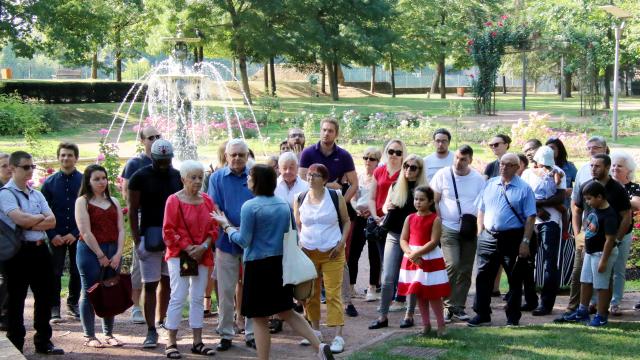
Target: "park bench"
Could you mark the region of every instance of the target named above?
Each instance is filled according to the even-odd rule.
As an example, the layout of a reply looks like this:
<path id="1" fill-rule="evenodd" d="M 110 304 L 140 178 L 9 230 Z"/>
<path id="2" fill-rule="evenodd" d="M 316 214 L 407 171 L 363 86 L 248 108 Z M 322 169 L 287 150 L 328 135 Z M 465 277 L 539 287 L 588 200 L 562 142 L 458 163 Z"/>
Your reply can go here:
<path id="1" fill-rule="evenodd" d="M 81 79 L 82 77 L 82 71 L 80 70 L 68 69 L 58 69 L 52 77 L 52 78 L 57 79 Z"/>

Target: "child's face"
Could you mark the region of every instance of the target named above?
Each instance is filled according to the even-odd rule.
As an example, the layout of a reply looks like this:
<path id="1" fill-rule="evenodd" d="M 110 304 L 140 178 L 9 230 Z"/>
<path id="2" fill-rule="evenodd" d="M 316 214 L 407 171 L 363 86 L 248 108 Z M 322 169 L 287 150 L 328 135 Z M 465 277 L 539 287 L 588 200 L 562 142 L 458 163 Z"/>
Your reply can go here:
<path id="1" fill-rule="evenodd" d="M 601 206 L 605 199 L 601 196 L 584 195 L 584 199 L 586 203 L 586 204 L 592 208 L 597 208 Z"/>
<path id="2" fill-rule="evenodd" d="M 424 193 L 420 191 L 416 191 L 414 195 L 414 206 L 418 211 L 422 211 L 422 212 L 426 211 L 430 208 L 433 203 L 433 200 L 428 198 L 425 193 Z"/>

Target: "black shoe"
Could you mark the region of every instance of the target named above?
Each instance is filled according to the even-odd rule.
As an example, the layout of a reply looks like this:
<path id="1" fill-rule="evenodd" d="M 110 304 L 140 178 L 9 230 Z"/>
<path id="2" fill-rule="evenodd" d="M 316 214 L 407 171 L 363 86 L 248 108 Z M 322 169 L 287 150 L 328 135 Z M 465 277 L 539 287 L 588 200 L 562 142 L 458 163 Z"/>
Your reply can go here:
<path id="1" fill-rule="evenodd" d="M 0 331 L 8 331 L 8 328 L 7 317 L 3 315 L 4 316 L 0 316 Z"/>
<path id="2" fill-rule="evenodd" d="M 270 322 L 270 326 L 269 326 L 271 335 L 272 334 L 275 334 L 281 332 L 283 329 L 283 320 L 275 319 L 271 319 Z"/>
<path id="3" fill-rule="evenodd" d="M 67 305 L 67 315 L 68 315 L 78 320 L 80 319 L 79 307 L 76 303 L 76 305 Z"/>
<path id="4" fill-rule="evenodd" d="M 551 313 L 551 310 L 546 308 L 542 306 L 538 306 L 537 308 L 532 311 L 532 315 L 535 316 L 543 316 L 547 315 Z"/>
<path id="5" fill-rule="evenodd" d="M 491 326 L 491 318 L 489 317 L 481 317 L 480 315 L 476 315 L 476 316 L 469 320 L 466 324 L 470 327 Z"/>
<path id="6" fill-rule="evenodd" d="M 565 312 L 558 317 L 553 320 L 554 323 L 567 323 L 566 317 L 575 312 L 569 310 Z"/>
<path id="7" fill-rule="evenodd" d="M 506 326 L 510 327 L 515 326 L 519 326 L 519 321 L 507 320 Z"/>
<path id="8" fill-rule="evenodd" d="M 53 343 L 49 342 L 44 346 L 42 347 L 36 347 L 35 351 L 40 354 L 49 355 L 64 355 L 64 350 L 60 348 L 54 346 Z"/>
<path id="9" fill-rule="evenodd" d="M 406 318 L 402 320 L 399 327 L 402 328 L 409 328 L 414 326 L 414 322 L 413 318 Z"/>
<path id="10" fill-rule="evenodd" d="M 50 324 L 55 324 L 60 323 L 63 321 L 61 317 L 60 311 L 60 307 L 56 306 L 55 306 L 51 308 L 51 311 Z"/>
<path id="11" fill-rule="evenodd" d="M 358 313 L 354 305 L 353 304 L 349 304 L 345 309 L 345 314 L 350 317 L 357 317 L 358 315 Z"/>
<path id="12" fill-rule="evenodd" d="M 385 321 L 376 320 L 372 322 L 368 329 L 372 330 L 373 329 L 378 329 L 388 327 L 388 319 L 383 320 Z"/>
<path id="13" fill-rule="evenodd" d="M 227 351 L 232 345 L 232 341 L 228 339 L 221 339 L 219 344 L 217 345 L 216 350 L 219 351 Z"/>
<path id="14" fill-rule="evenodd" d="M 527 304 L 529 303 L 522 305 L 520 309 L 522 311 L 531 311 L 537 308 L 539 306 L 532 304 Z"/>
<path id="15" fill-rule="evenodd" d="M 493 291 L 491 295 L 491 297 L 500 297 L 501 295 L 500 291 L 498 290 L 494 291 Z"/>
<path id="16" fill-rule="evenodd" d="M 256 347 L 256 343 L 254 339 L 249 340 L 245 341 L 246 346 L 250 348 L 257 349 Z"/>
<path id="17" fill-rule="evenodd" d="M 294 307 L 294 310 L 298 313 L 302 314 L 304 311 L 304 307 L 301 305 L 296 304 Z"/>

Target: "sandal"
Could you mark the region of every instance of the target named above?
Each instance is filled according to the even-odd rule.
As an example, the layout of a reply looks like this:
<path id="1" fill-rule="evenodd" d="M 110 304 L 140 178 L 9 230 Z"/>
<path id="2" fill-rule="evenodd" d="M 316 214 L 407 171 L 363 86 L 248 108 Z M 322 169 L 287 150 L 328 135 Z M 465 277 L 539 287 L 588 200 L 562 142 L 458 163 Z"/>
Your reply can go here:
<path id="1" fill-rule="evenodd" d="M 98 340 L 97 338 L 93 337 L 89 338 L 87 338 L 83 345 L 83 346 L 95 348 L 103 348 L 105 347 L 103 343 Z"/>
<path id="2" fill-rule="evenodd" d="M 123 343 L 119 340 L 113 336 L 109 336 L 105 338 L 106 345 L 107 344 L 113 347 L 119 347 L 123 346 Z"/>
<path id="3" fill-rule="evenodd" d="M 181 355 L 178 349 L 176 344 L 172 344 L 174 345 L 170 345 L 165 348 L 165 356 L 170 359 L 180 359 L 181 357 Z"/>
<path id="4" fill-rule="evenodd" d="M 201 341 L 201 343 L 193 345 L 192 349 L 191 347 L 191 352 L 195 354 L 203 355 L 208 356 L 214 356 L 215 354 L 215 350 L 211 348 L 205 347 L 205 346 Z"/>

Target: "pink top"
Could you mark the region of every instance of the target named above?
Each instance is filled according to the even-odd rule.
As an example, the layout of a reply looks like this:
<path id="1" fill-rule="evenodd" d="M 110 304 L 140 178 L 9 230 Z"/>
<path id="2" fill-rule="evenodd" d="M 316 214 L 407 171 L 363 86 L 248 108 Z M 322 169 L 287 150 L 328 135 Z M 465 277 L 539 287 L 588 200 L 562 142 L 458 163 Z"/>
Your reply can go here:
<path id="1" fill-rule="evenodd" d="M 211 218 L 210 214 L 214 209 L 214 201 L 206 194 L 201 192 L 204 202 L 198 205 L 183 203 L 179 199 L 175 194 L 169 196 L 165 208 L 163 227 L 163 236 L 167 248 L 166 250 L 165 259 L 179 256 L 180 251 L 185 249 L 188 245 L 199 245 L 203 243 L 207 237 L 211 237 L 215 241 L 218 237 L 218 224 Z M 200 263 L 206 266 L 213 266 L 213 257 L 212 248 L 214 247 L 213 242 L 208 250 L 204 253 Z M 182 213 L 185 216 L 183 221 Z"/>
<path id="2" fill-rule="evenodd" d="M 392 184 L 396 182 L 400 173 L 399 169 L 394 175 L 389 176 L 386 165 L 384 165 L 379 167 L 374 170 L 373 175 L 377 183 L 375 204 L 376 206 L 376 211 L 378 216 L 383 216 L 384 214 L 382 208 L 384 204 L 389 190 Z"/>

